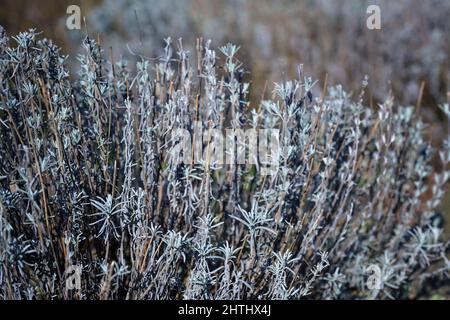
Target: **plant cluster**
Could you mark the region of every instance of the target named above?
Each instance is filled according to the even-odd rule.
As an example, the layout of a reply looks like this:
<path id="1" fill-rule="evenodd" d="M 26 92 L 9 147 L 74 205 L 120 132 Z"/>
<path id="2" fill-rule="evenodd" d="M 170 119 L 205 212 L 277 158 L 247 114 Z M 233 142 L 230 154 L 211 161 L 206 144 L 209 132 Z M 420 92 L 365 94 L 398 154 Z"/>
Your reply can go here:
<path id="1" fill-rule="evenodd" d="M 263 91 L 261 101 L 249 101 L 247 75 L 237 57 L 238 47 L 228 44 L 216 52 L 208 42 L 197 41 L 195 53 L 187 52 L 180 41 L 175 45 L 167 38 L 163 56 L 151 60 L 141 57 L 133 73 L 124 60 L 114 60 L 89 36 L 83 42 L 85 53 L 79 56 L 79 73 L 70 78 L 66 58 L 50 40 L 39 40 L 36 32 L 31 30 L 13 37 L 14 45 L 10 45 L 5 33 L 0 40 L 0 299 L 265 299 L 408 298 L 423 286 L 424 281 L 448 279 L 447 243 L 442 237 L 436 210 L 444 193 L 443 187 L 450 175 L 450 138 L 439 151 L 443 172 L 434 173 L 429 164 L 433 151 L 422 135 L 425 128 L 414 108 L 395 106 L 391 95 L 379 106 L 371 108 L 362 105 L 366 81 L 359 97 L 353 98 L 340 86 L 320 88 L 320 95 L 313 95 L 314 82 L 304 75 L 300 65 L 297 79 L 275 83 L 272 94 Z M 283 152 L 277 155 L 278 169 L 273 175 L 262 175 L 257 163 L 219 165 L 209 162 L 184 164 L 180 153 L 172 152 L 179 141 L 170 136 L 172 131 L 181 128 L 194 132 L 194 122 L 201 122 L 205 128 L 224 129 L 257 128 L 278 129 Z M 80 266 L 80 289 L 68 286 L 71 266 Z M 379 284 L 374 288 L 367 283 L 374 266 L 379 272 Z M 204 152 L 210 142 L 206 134 L 200 147 Z M 235 146 L 226 152 L 236 152 L 244 141 L 235 141 Z M 450 116 L 449 105 L 442 109 Z"/>

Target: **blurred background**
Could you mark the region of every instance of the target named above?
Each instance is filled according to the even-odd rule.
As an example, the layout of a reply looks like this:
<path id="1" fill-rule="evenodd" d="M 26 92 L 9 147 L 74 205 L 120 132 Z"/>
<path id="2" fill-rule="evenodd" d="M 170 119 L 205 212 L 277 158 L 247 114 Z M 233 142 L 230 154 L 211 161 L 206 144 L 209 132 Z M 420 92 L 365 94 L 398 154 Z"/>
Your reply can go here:
<path id="1" fill-rule="evenodd" d="M 322 83 L 328 73 L 328 85 L 341 83 L 347 91 L 358 93 L 365 75 L 370 77 L 366 104 L 372 106 L 381 101 L 392 91 L 398 103 L 405 105 L 416 105 L 420 103 L 422 116 L 429 125 L 427 135 L 437 149 L 449 129 L 437 105 L 449 102 L 450 62 L 450 0 L 398 0 L 394 1 L 358 0 L 299 0 L 230 0 L 226 1 L 190 0 L 44 0 L 38 1 L 16 0 L 0 0 L 0 25 L 4 26 L 10 36 L 33 27 L 43 32 L 42 36 L 53 39 L 68 55 L 74 71 L 78 65 L 75 56 L 79 49 L 81 41 L 87 33 L 99 39 L 106 50 L 112 49 L 115 59 L 122 57 L 132 60 L 137 58 L 133 53 L 156 58 L 162 51 L 164 38 L 170 36 L 174 41 L 182 37 L 184 47 L 194 50 L 196 38 L 212 39 L 213 48 L 232 42 L 241 46 L 239 57 L 249 72 L 253 97 L 258 99 L 267 83 L 270 89 L 273 82 L 296 77 L 298 64 L 304 64 L 305 73 Z M 70 30 L 66 29 L 67 7 L 72 4 L 79 5 L 85 21 L 81 30 Z M 367 8 L 371 3 L 381 7 L 381 30 L 369 30 L 366 26 Z M 450 233 L 450 193 L 448 192 L 441 210 L 447 221 L 445 225 L 447 237 Z M 419 98 L 422 84 L 423 94 L 420 102 Z"/>
<path id="2" fill-rule="evenodd" d="M 450 45 L 450 0 L 398 0 L 394 1 L 358 0 L 277 0 L 229 0 L 225 1 L 195 0 L 49 0 L 34 1 L 22 0 L 0 0 L 0 23 L 5 26 L 10 35 L 35 27 L 43 32 L 43 36 L 54 39 L 69 54 L 78 48 L 81 40 L 86 34 L 86 27 L 91 36 L 98 36 L 107 49 L 110 45 L 116 55 L 130 55 L 130 51 L 152 57 L 161 53 L 164 38 L 169 36 L 175 40 L 182 38 L 185 47 L 194 47 L 196 38 L 211 39 L 214 47 L 231 42 L 241 45 L 240 57 L 252 74 L 253 90 L 260 91 L 266 80 L 270 83 L 283 77 L 295 77 L 297 64 L 304 64 L 306 73 L 321 81 L 328 72 L 330 83 L 342 83 L 349 91 L 358 90 L 365 75 L 369 75 L 371 99 L 381 102 L 391 88 L 400 104 L 416 104 L 421 83 L 425 82 L 424 104 L 434 107 L 446 101 L 450 75 L 449 63 Z M 67 7 L 72 4 L 78 4 L 85 19 L 81 30 L 68 30 L 65 26 Z M 366 26 L 367 6 L 375 3 L 381 7 L 381 30 L 369 30 Z"/>

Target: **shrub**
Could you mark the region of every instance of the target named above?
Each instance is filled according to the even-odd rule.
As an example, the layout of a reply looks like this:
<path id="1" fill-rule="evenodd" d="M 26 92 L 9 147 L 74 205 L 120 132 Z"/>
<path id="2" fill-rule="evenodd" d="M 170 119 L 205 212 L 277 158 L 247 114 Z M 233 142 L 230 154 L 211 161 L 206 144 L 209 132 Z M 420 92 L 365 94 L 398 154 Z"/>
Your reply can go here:
<path id="1" fill-rule="evenodd" d="M 341 86 L 328 87 L 324 84 L 319 97 L 313 95 L 314 82 L 298 68 L 298 79 L 276 83 L 271 97 L 261 92 L 262 102 L 249 102 L 246 74 L 236 57 L 237 47 L 229 44 L 221 48 L 220 59 L 207 42 L 198 41 L 194 60 L 179 41 L 176 51 L 168 38 L 163 56 L 153 61 L 140 59 L 133 74 L 125 61 L 107 60 L 99 45 L 88 36 L 83 43 L 85 54 L 79 56 L 80 72 L 71 78 L 66 68 L 66 58 L 50 40 L 38 40 L 35 30 L 14 36 L 15 46 L 9 46 L 5 35 L 1 38 L 0 80 L 0 298 L 5 299 L 264 299 L 406 298 L 414 296 L 425 280 L 447 278 L 449 265 L 436 211 L 444 192 L 443 187 L 449 176 L 450 140 L 446 140 L 439 153 L 443 169 L 441 173 L 432 172 L 429 161 L 433 151 L 421 135 L 425 127 L 413 108 L 394 106 L 392 96 L 374 109 L 362 105 L 366 81 L 359 97 L 351 98 Z M 260 165 L 251 163 L 224 165 L 207 162 L 185 164 L 173 147 L 178 143 L 170 133 L 181 128 L 193 133 L 196 120 L 206 127 L 221 130 L 247 128 L 279 129 L 282 151 L 279 155 L 275 175 L 262 175 Z M 73 265 L 81 268 L 81 287 L 77 291 L 69 285 Z M 242 141 L 233 141 L 232 148 L 226 151 L 236 160 L 235 153 Z M 210 141 L 207 135 L 199 147 L 204 152 Z M 448 104 L 442 108 L 450 115 Z"/>

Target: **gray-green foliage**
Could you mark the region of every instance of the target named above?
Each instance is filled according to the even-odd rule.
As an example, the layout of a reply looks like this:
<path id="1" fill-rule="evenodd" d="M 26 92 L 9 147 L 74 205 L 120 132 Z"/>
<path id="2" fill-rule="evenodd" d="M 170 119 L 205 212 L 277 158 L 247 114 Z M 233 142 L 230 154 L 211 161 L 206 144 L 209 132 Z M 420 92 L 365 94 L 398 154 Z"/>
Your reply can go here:
<path id="1" fill-rule="evenodd" d="M 448 139 L 439 152 L 443 169 L 441 173 L 434 173 L 429 163 L 433 151 L 421 135 L 425 127 L 412 108 L 395 106 L 391 97 L 375 108 L 364 107 L 362 97 L 353 99 L 339 86 L 327 88 L 319 98 L 312 95 L 314 83 L 299 70 L 299 78 L 275 84 L 272 97 L 264 96 L 262 101 L 247 101 L 249 86 L 233 45 L 223 47 L 219 55 L 206 43 L 199 42 L 196 53 L 184 51 L 180 41 L 175 48 L 167 38 L 164 55 L 155 61 L 140 60 L 134 73 L 129 70 L 125 61 L 108 61 L 100 47 L 89 37 L 83 42 L 86 54 L 79 56 L 80 72 L 70 77 L 66 69 L 66 58 L 50 40 L 37 40 L 37 34 L 32 30 L 14 37 L 15 46 L 8 46 L 5 37 L 1 39 L 0 70 L 0 299 L 121 299 L 197 299 L 404 298 L 426 280 L 447 278 L 449 265 L 440 229 L 434 217 L 449 176 L 450 144 Z M 215 128 L 278 128 L 285 151 L 280 157 L 276 174 L 263 177 L 255 165 L 225 165 L 212 168 L 202 163 L 187 165 L 170 148 L 177 142 L 170 139 L 170 131 L 182 127 L 192 132 L 196 120 Z M 82 267 L 80 290 L 69 290 L 66 281 L 69 266 Z M 382 271 L 380 289 L 369 290 L 366 284 L 370 265 L 377 265 Z"/>

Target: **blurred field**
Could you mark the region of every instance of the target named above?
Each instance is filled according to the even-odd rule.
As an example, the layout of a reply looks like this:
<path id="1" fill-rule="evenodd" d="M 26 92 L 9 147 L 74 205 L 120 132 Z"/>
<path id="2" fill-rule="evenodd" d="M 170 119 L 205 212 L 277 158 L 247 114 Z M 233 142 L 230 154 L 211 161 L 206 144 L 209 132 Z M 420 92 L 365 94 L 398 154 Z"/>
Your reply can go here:
<path id="1" fill-rule="evenodd" d="M 424 104 L 433 107 L 445 101 L 449 82 L 449 55 L 450 49 L 448 16 L 450 12 L 450 2 L 443 0 L 420 1 L 416 0 L 384 1 L 295 1 L 241 0 L 221 1 L 187 0 L 158 1 L 152 0 L 116 0 L 102 1 L 84 0 L 80 1 L 52 0 L 33 2 L 22 0 L 1 0 L 0 22 L 13 34 L 34 26 L 43 31 L 44 35 L 54 39 L 69 51 L 86 32 L 66 31 L 64 23 L 65 10 L 70 3 L 80 5 L 90 33 L 97 34 L 119 54 L 128 53 L 127 44 L 137 52 L 150 56 L 157 55 L 163 38 L 170 36 L 174 39 L 183 38 L 185 44 L 194 44 L 197 37 L 212 39 L 214 45 L 221 45 L 229 41 L 241 44 L 241 58 L 251 69 L 253 75 L 253 90 L 259 93 L 264 86 L 266 79 L 270 82 L 283 76 L 288 77 L 295 75 L 297 64 L 304 63 L 306 72 L 321 80 L 327 72 L 331 83 L 343 83 L 347 89 L 358 90 L 365 74 L 370 76 L 371 97 L 381 100 L 391 88 L 400 102 L 407 104 L 416 104 L 421 81 L 425 81 Z M 378 3 L 381 7 L 382 29 L 377 32 L 366 28 L 367 4 Z M 280 65 L 285 74 L 280 74 Z"/>

